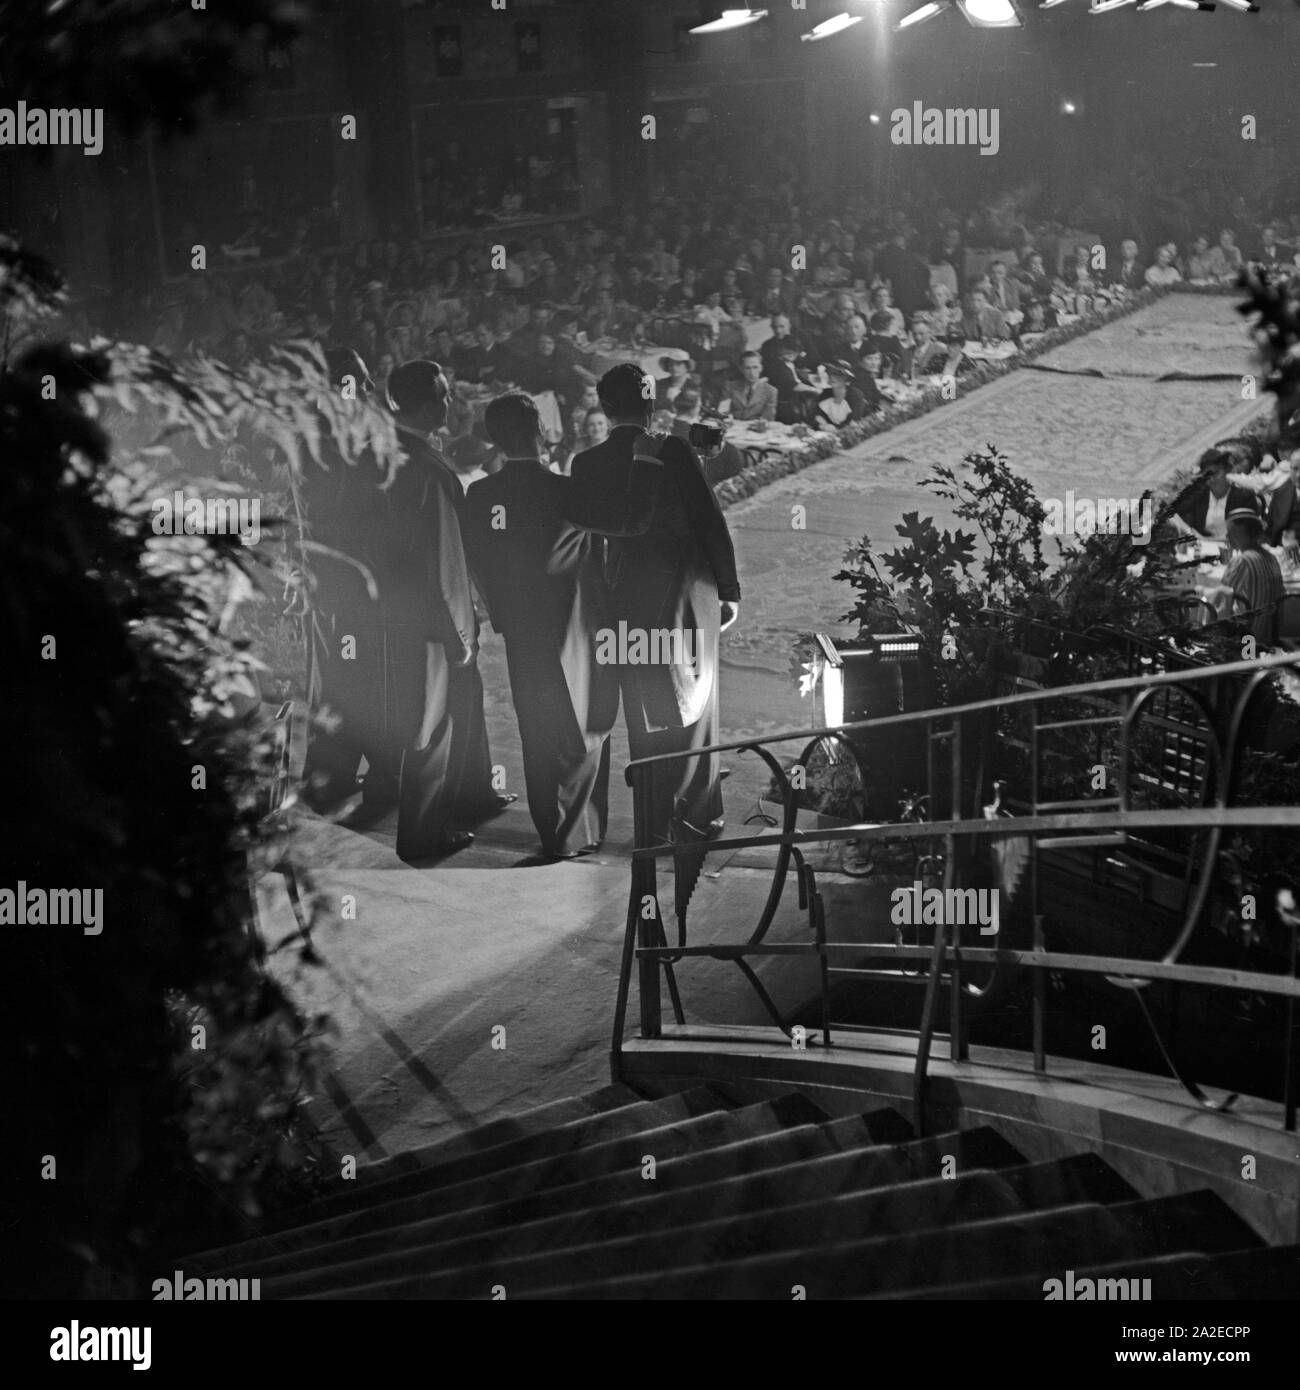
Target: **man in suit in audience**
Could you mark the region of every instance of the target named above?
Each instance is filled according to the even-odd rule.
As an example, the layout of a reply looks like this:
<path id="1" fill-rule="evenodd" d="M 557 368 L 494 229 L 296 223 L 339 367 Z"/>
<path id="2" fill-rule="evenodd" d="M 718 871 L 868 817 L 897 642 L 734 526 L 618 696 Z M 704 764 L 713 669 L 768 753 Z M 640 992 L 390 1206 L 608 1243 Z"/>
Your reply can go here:
<path id="1" fill-rule="evenodd" d="M 1021 311 L 1021 294 L 1019 284 L 1008 275 L 1006 264 L 1000 260 L 993 260 L 989 268 L 990 276 L 988 296 L 990 304 L 1004 314 Z"/>
<path id="2" fill-rule="evenodd" d="M 778 403 L 778 390 L 769 382 L 762 379 L 762 360 L 759 352 L 751 350 L 742 354 L 740 359 L 741 381 L 731 383 L 729 390 L 730 410 L 731 418 L 738 421 L 775 421 Z"/>

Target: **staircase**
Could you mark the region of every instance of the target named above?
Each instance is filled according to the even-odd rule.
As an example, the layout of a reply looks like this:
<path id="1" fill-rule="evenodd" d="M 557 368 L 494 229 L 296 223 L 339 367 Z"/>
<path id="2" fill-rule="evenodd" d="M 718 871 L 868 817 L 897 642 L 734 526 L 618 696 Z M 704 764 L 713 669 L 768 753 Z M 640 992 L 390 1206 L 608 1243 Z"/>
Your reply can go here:
<path id="1" fill-rule="evenodd" d="M 1206 1190 L 1146 1199 L 1091 1152 L 1030 1163 L 992 1128 L 979 1126 L 923 1138 L 893 1109 L 834 1119 L 797 1091 L 742 1105 L 710 1085 L 650 1100 L 619 1084 L 480 1127 L 456 1138 L 363 1167 L 354 1180 L 257 1239 L 181 1259 L 186 1276 L 260 1278 L 262 1298 L 397 1299 L 551 1298 L 555 1299 L 1042 1298 L 1045 1279 L 1150 1278 L 1153 1298 L 1293 1298 L 1300 1287 L 1300 1247 L 1268 1248 L 1218 1196 Z"/>

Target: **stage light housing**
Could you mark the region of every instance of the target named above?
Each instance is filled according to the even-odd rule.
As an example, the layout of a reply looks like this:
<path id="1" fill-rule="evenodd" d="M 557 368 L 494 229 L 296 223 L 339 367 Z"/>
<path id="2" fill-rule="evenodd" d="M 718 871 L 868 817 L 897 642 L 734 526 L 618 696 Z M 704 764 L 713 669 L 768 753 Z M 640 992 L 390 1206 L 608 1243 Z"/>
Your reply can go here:
<path id="1" fill-rule="evenodd" d="M 952 7 L 952 0 L 929 0 L 929 3 L 924 4 L 899 20 L 895 26 L 896 30 L 902 30 L 923 23 L 936 17 Z"/>
<path id="2" fill-rule="evenodd" d="M 1011 0 L 956 0 L 964 17 L 973 27 L 988 28 L 1003 28 L 1022 27 L 1022 22 Z"/>
<path id="3" fill-rule="evenodd" d="M 817 25 L 811 30 L 800 35 L 802 41 L 806 42 L 824 40 L 842 32 L 860 22 L 863 16 L 855 16 L 843 11 L 838 15 L 831 18 Z"/>
<path id="4" fill-rule="evenodd" d="M 718 33 L 746 26 L 767 17 L 769 11 L 746 8 L 725 9 L 719 18 L 693 27 L 689 32 L 696 35 Z"/>

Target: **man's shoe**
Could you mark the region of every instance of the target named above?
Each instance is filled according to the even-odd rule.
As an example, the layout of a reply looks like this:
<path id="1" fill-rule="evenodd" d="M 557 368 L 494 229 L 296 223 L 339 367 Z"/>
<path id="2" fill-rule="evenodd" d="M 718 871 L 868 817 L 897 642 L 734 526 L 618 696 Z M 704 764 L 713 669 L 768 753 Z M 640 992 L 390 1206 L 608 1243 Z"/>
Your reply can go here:
<path id="1" fill-rule="evenodd" d="M 405 863 L 413 867 L 433 866 L 449 855 L 469 847 L 474 841 L 474 834 L 466 831 L 451 831 L 441 837 L 430 851 L 413 854 L 408 854 L 398 850 L 398 857 Z"/>

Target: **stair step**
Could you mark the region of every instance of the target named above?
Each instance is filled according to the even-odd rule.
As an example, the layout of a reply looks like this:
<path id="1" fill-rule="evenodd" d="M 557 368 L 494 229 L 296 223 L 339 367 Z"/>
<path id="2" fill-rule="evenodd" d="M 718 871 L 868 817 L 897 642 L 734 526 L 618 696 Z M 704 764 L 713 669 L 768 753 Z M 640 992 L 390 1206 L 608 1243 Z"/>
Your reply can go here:
<path id="1" fill-rule="evenodd" d="M 735 1105 L 711 1087 L 699 1086 L 664 1098 L 646 1099 L 537 1133 L 512 1139 L 484 1150 L 417 1169 L 359 1189 L 353 1182 L 340 1180 L 340 1190 L 301 1208 L 286 1225 L 296 1225 L 363 1208 L 390 1203 L 428 1191 L 486 1178 L 490 1174 L 522 1169 L 535 1162 L 660 1129 L 674 1122 L 729 1112 Z"/>
<path id="2" fill-rule="evenodd" d="M 1300 1297 L 1300 1244 L 1283 1247 L 1259 1248 L 1210 1254 L 1188 1250 L 1142 1259 L 1074 1269 L 1076 1290 L 1080 1279 L 1151 1279 L 1151 1301 L 1231 1300 L 1294 1300 Z M 1065 1279 L 1064 1269 L 1047 1274 L 984 1282 L 952 1285 L 933 1290 L 911 1291 L 900 1297 L 935 1299 L 1045 1300 L 1044 1283 L 1047 1278 Z"/>
<path id="3" fill-rule="evenodd" d="M 534 1297 L 573 1299 L 791 1299 L 794 1286 L 801 1286 L 809 1298 L 832 1299 L 956 1284 L 976 1270 L 994 1278 L 1037 1273 L 1042 1278 L 1062 1275 L 1065 1270 L 1177 1252 L 1192 1244 L 1210 1254 L 1258 1247 L 1253 1231 L 1212 1191 L 1197 1192 L 1109 1206 L 1087 1203 L 898 1236 L 844 1242 L 739 1261 L 562 1285 L 532 1291 Z M 402 1295 L 389 1286 L 381 1285 L 318 1297 L 387 1298 Z"/>
<path id="4" fill-rule="evenodd" d="M 641 1103 L 646 1099 L 626 1085 L 615 1084 L 578 1096 L 568 1097 L 481 1124 L 461 1133 L 359 1166 L 356 1180 L 359 1185 L 372 1185 L 419 1170 L 427 1169 L 550 1130 Z"/>
<path id="5" fill-rule="evenodd" d="M 852 1127 L 859 1139 L 855 1147 L 789 1168 L 760 1169 L 718 1182 L 682 1188 L 672 1176 L 683 1160 L 672 1160 L 660 1167 L 653 1184 L 638 1179 L 628 1198 L 629 1178 L 622 1173 L 506 1203 L 492 1203 L 318 1245 L 310 1244 L 239 1267 L 243 1273 L 268 1278 L 314 1268 L 323 1262 L 334 1265 L 395 1251 L 477 1239 L 489 1246 L 519 1239 L 522 1252 L 585 1243 L 611 1233 L 628 1234 L 669 1224 L 686 1225 L 728 1210 L 758 1210 L 898 1180 L 898 1161 L 882 1169 L 878 1161 L 885 1145 L 899 1136 L 911 1137 L 911 1125 L 895 1112 L 875 1112 L 869 1116 L 805 1126 L 809 1130 Z M 962 1167 L 991 1166 L 986 1160 L 1023 1161 L 990 1132 L 978 1139 L 955 1139 Z M 761 1137 L 726 1146 L 726 1151 L 753 1169 Z M 929 1148 L 927 1152 L 937 1170 L 938 1159 Z M 792 1118 L 783 1108 L 778 1117 Z"/>
<path id="6" fill-rule="evenodd" d="M 937 1178 L 843 1193 L 832 1198 L 736 1213 L 717 1206 L 711 1218 L 687 1226 L 655 1225 L 618 1239 L 605 1234 L 586 1244 L 559 1248 L 543 1244 L 513 1256 L 500 1249 L 502 1232 L 462 1242 L 386 1253 L 353 1265 L 320 1267 L 267 1285 L 270 1297 L 297 1297 L 379 1282 L 392 1297 L 474 1298 L 499 1283 L 516 1295 L 559 1283 L 618 1277 L 627 1273 L 742 1259 L 758 1253 L 806 1249 L 809 1243 L 916 1231 L 1027 1212 L 1034 1202 L 1131 1201 L 1135 1192 L 1092 1154 L 1002 1171 L 975 1171 L 955 1179 Z"/>
<path id="7" fill-rule="evenodd" d="M 390 1197 L 394 1184 L 369 1189 L 362 1205 L 321 1214 L 321 1203 L 304 1210 L 313 1219 L 307 1224 L 188 1258 L 187 1268 L 205 1272 L 242 1267 L 279 1255 L 370 1232 L 385 1230 L 435 1216 L 497 1205 L 530 1195 L 545 1199 L 549 1189 L 586 1184 L 615 1173 L 621 1187 L 632 1181 L 639 1183 L 643 1155 L 653 1153 L 658 1160 L 747 1138 L 758 1139 L 792 1126 L 809 1128 L 826 1119 L 825 1112 L 802 1095 L 792 1094 L 736 1110 L 702 1109 L 706 1097 L 714 1105 L 717 1098 L 702 1088 L 653 1102 L 659 1124 L 496 1172 L 477 1172 L 466 1180 Z M 400 1185 L 425 1174 L 395 1180 Z"/>

